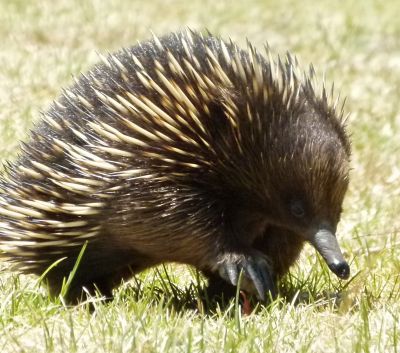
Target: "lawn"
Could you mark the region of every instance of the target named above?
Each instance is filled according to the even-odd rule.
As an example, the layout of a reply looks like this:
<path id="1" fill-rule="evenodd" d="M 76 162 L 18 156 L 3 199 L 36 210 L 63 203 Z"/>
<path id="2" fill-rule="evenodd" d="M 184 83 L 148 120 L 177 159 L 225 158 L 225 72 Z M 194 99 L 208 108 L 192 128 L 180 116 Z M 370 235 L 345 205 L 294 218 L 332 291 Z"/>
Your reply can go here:
<path id="1" fill-rule="evenodd" d="M 0 352 L 291 352 L 399 352 L 400 348 L 400 185 L 400 6 L 397 0 L 302 1 L 288 0 L 210 1 L 194 1 L 66 0 L 52 1 L 0 0 L 0 157 L 2 161 L 16 157 L 20 141 L 62 89 L 72 83 L 72 77 L 89 69 L 98 59 L 98 53 L 106 53 L 151 37 L 151 31 L 159 35 L 188 26 L 194 29 L 206 29 L 245 46 L 247 37 L 257 48 L 268 42 L 273 52 L 283 54 L 288 51 L 296 55 L 305 68 L 311 61 L 320 77 L 325 72 L 327 82 L 333 82 L 347 98 L 346 111 L 350 113 L 348 125 L 353 147 L 351 181 L 338 231 L 339 241 L 351 265 L 352 275 L 350 281 L 341 281 L 331 274 L 312 248 L 307 247 L 294 267 L 280 285 L 282 296 L 268 307 L 259 307 L 253 315 L 245 316 L 234 302 L 208 310 L 198 297 L 204 282 L 197 272 L 184 266 L 170 265 L 147 271 L 115 290 L 115 300 L 106 304 L 94 299 L 91 307 L 85 304 L 68 308 L 59 300 L 48 297 L 36 278 L 10 272 L 6 264 L 1 264 L 0 283 Z"/>

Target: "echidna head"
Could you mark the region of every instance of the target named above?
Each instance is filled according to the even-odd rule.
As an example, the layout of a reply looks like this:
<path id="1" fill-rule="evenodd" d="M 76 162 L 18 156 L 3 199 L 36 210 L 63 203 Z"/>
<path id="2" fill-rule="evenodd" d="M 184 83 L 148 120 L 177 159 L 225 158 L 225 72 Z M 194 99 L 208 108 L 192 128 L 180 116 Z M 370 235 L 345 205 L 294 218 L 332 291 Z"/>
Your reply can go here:
<path id="1" fill-rule="evenodd" d="M 340 217 L 344 196 L 348 186 L 349 162 L 349 157 L 339 139 L 334 136 L 335 132 L 327 134 L 323 128 L 317 125 L 312 129 L 304 130 L 300 128 L 298 132 L 301 135 L 291 147 L 287 147 L 291 153 L 280 155 L 277 162 L 278 167 L 269 176 L 273 182 L 272 202 L 275 208 L 272 212 L 274 216 L 272 222 L 297 234 L 312 244 L 322 256 L 332 271 L 341 278 L 347 278 L 349 274 L 349 267 L 344 260 L 336 239 L 335 233 Z"/>

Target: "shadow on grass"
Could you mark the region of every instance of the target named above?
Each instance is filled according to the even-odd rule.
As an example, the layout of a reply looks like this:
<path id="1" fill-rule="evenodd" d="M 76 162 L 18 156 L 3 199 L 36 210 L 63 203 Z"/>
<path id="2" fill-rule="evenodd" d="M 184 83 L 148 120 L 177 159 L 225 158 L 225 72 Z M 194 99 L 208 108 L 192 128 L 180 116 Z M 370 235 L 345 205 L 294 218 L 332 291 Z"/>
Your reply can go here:
<path id="1" fill-rule="evenodd" d="M 194 280 L 183 287 L 175 284 L 170 278 L 166 269 L 156 269 L 156 280 L 149 284 L 136 277 L 124 285 L 117 294 L 116 299 L 124 301 L 141 301 L 145 299 L 151 305 L 160 305 L 178 311 L 194 311 L 204 315 L 213 315 L 217 312 L 234 312 L 236 292 L 236 288 L 222 281 L 208 284 L 206 280 L 198 271 L 194 270 Z M 237 298 L 240 306 L 245 314 L 267 310 L 270 305 L 276 306 L 293 305 L 317 305 L 319 310 L 330 309 L 339 309 L 342 301 L 342 294 L 345 290 L 347 285 L 343 283 L 334 284 L 329 280 L 329 276 L 320 276 L 312 275 L 301 279 L 289 274 L 279 282 L 278 287 L 279 296 L 275 300 L 265 303 L 261 303 L 252 295 L 241 295 Z"/>

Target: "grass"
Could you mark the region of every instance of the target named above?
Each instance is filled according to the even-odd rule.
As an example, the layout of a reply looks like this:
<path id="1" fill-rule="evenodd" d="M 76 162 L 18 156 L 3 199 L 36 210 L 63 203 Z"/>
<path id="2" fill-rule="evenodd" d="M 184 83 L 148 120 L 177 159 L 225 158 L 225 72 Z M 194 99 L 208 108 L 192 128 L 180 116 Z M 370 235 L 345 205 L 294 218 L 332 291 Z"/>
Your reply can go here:
<path id="1" fill-rule="evenodd" d="M 191 2 L 158 0 L 149 2 L 122 0 L 54 1 L 0 0 L 0 156 L 2 160 L 14 158 L 18 152 L 18 145 L 39 115 L 71 80 L 71 76 L 86 70 L 98 60 L 96 52 L 111 51 L 149 37 L 151 29 L 159 35 L 186 26 L 198 29 L 206 28 L 225 37 L 229 36 L 244 46 L 246 36 L 258 47 L 268 40 L 274 51 L 282 53 L 288 50 L 296 54 L 304 65 L 312 61 L 319 72 L 326 71 L 327 80 L 335 83 L 347 97 L 347 111 L 351 112 L 349 127 L 353 139 L 352 180 L 339 230 L 340 241 L 351 264 L 353 277 L 350 282 L 340 282 L 330 274 L 311 248 L 307 248 L 290 274 L 280 285 L 284 296 L 267 307 L 260 307 L 255 314 L 244 317 L 234 303 L 207 312 L 198 299 L 204 281 L 194 271 L 182 266 L 170 265 L 146 272 L 120 287 L 113 302 L 105 304 L 93 298 L 94 313 L 87 304 L 67 309 L 59 299 L 49 299 L 34 277 L 18 275 L 9 271 L 5 264 L 0 275 L 0 352 L 334 352 L 400 352 L 400 202 L 400 137 L 400 25 L 398 20 L 399 6 L 396 0 L 334 1 L 254 0 L 242 2 L 204 0 Z"/>

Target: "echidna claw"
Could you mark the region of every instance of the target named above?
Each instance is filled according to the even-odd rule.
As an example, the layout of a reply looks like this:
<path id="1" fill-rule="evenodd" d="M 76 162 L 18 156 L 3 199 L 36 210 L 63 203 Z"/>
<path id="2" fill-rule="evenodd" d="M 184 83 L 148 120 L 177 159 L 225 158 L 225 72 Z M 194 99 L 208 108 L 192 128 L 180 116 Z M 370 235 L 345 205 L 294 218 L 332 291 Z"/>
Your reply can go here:
<path id="1" fill-rule="evenodd" d="M 238 282 L 238 278 L 239 274 L 237 266 L 237 264 L 231 263 L 226 263 L 225 266 L 226 274 L 228 275 L 229 281 L 233 286 L 236 286 Z"/>
<path id="2" fill-rule="evenodd" d="M 276 294 L 275 286 L 267 262 L 263 256 L 239 255 L 241 256 L 226 256 L 219 266 L 218 271 L 223 279 L 235 286 L 237 286 L 240 272 L 243 271 L 243 280 L 241 284 L 241 288 L 257 295 L 258 299 L 262 301 L 266 301 L 268 291 L 273 299 Z"/>

